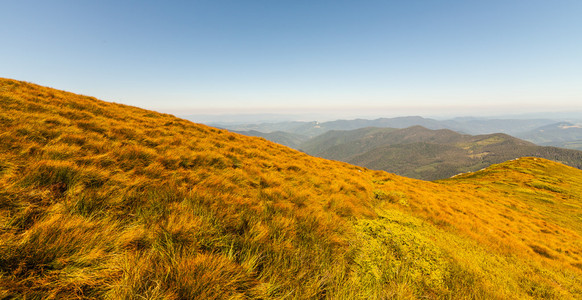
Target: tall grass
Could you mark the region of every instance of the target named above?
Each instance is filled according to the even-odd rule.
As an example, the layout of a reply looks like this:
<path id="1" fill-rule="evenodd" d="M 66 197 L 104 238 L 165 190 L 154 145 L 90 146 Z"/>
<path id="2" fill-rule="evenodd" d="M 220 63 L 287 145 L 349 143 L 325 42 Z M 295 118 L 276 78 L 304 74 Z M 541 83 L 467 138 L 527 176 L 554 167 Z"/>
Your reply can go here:
<path id="1" fill-rule="evenodd" d="M 317 158 L 260 139 L 241 136 L 166 115 L 8 79 L 0 81 L 0 298 L 53 299 L 105 298 L 120 299 L 319 299 L 562 298 L 581 298 L 582 232 L 582 171 L 543 160 L 523 159 L 492 167 L 487 170 L 436 183 L 420 181 Z"/>

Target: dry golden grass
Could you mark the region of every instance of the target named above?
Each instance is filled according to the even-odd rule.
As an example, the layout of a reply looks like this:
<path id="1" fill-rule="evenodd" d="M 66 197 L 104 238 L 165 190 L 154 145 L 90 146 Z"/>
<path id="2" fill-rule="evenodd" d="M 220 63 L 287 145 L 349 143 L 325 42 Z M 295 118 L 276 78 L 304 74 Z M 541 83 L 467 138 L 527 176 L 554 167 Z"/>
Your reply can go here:
<path id="1" fill-rule="evenodd" d="M 0 298 L 65 299 L 94 298 L 129 299 L 219 299 L 274 298 L 297 299 L 326 298 L 343 299 L 494 298 L 582 298 L 582 171 L 545 160 L 526 158 L 497 165 L 486 170 L 437 182 L 426 182 L 312 157 L 259 138 L 252 138 L 193 123 L 167 115 L 8 79 L 0 80 Z"/>

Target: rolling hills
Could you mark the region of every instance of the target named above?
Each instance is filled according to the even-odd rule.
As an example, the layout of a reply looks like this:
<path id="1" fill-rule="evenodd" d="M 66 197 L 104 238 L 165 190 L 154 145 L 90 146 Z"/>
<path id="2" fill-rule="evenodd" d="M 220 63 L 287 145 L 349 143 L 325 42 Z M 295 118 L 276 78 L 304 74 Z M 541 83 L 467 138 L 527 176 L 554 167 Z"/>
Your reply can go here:
<path id="1" fill-rule="evenodd" d="M 216 126 L 247 135 L 264 137 L 272 141 L 297 149 L 302 147 L 295 142 L 298 138 L 303 139 L 316 138 L 331 131 L 349 131 L 371 127 L 404 129 L 408 127 L 419 126 L 434 130 L 447 129 L 464 134 L 479 135 L 499 133 L 503 133 L 543 146 L 551 146 L 578 150 L 582 150 L 582 130 L 580 126 L 580 120 L 564 120 L 560 121 L 549 119 L 506 119 L 462 117 L 446 120 L 438 120 L 416 116 L 407 116 L 409 117 L 382 118 L 371 120 L 362 119 L 329 121 L 325 122 L 301 122 L 297 121 L 277 122 L 270 122 L 255 124 L 244 124 L 218 123 Z M 284 134 L 288 137 L 281 138 Z"/>
<path id="2" fill-rule="evenodd" d="M 311 139 L 303 143 L 300 148 L 309 154 L 325 158 L 343 161 L 368 168 L 386 171 L 409 177 L 427 180 L 443 179 L 460 173 L 476 171 L 490 165 L 519 157 L 528 156 L 540 157 L 560 162 L 578 168 L 582 168 L 582 152 L 574 150 L 539 146 L 501 133 L 474 136 L 461 134 L 447 129 L 435 130 L 430 130 L 420 126 L 414 126 L 403 129 L 381 128 L 365 128 L 349 131 L 331 131 Z"/>
<path id="3" fill-rule="evenodd" d="M 249 137 L 198 124 L 167 115 L 9 79 L 0 80 L 0 298 L 35 299 L 246 299 L 410 299 L 475 298 L 479 299 L 538 298 L 574 299 L 582 297 L 582 171 L 544 159 L 522 158 L 489 167 L 485 170 L 431 183 L 310 156 L 260 138 Z"/>
<path id="4" fill-rule="evenodd" d="M 240 124 L 218 123 L 212 125 L 236 132 L 243 133 L 250 132 L 266 134 L 274 132 L 285 132 L 291 134 L 303 136 L 310 138 L 335 130 L 343 130 L 341 131 L 354 130 L 369 127 L 394 128 L 405 128 L 418 125 L 433 129 L 439 129 L 448 128 L 448 124 L 444 122 L 428 118 L 424 118 L 419 116 L 406 116 L 408 117 L 380 118 L 372 120 L 363 119 L 345 120 L 339 120 L 323 122 L 313 121 L 297 121 L 275 122 Z M 262 137 L 268 138 L 268 136 L 262 135 Z"/>
<path id="5" fill-rule="evenodd" d="M 535 130 L 541 127 L 550 125 L 557 122 L 551 119 L 496 119 L 465 117 L 457 118 L 446 120 L 439 120 L 417 116 L 407 116 L 405 117 L 381 118 L 370 120 L 365 119 L 341 120 L 322 122 L 310 121 L 312 122 L 302 121 L 269 122 L 254 124 L 241 124 L 221 123 L 211 124 L 223 128 L 239 132 L 250 131 L 252 130 L 264 133 L 268 133 L 276 131 L 286 132 L 292 134 L 297 134 L 309 137 L 314 137 L 333 130 L 347 131 L 369 127 L 392 128 L 396 128 L 401 129 L 414 126 L 421 126 L 426 128 L 435 130 L 440 129 L 447 129 L 467 134 L 477 135 L 481 134 L 504 133 L 520 137 L 527 134 L 535 136 Z"/>
<path id="6" fill-rule="evenodd" d="M 537 128 L 533 130 L 520 134 L 520 137 L 540 145 L 548 145 L 579 150 L 582 150 L 582 124 L 567 122 L 560 122 Z"/>

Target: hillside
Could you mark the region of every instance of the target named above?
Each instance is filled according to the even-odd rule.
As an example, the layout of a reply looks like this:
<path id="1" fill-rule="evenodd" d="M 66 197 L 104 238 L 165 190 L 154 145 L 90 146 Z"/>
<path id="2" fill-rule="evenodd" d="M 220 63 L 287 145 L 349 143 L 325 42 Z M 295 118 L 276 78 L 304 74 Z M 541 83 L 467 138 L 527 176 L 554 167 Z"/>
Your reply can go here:
<path id="1" fill-rule="evenodd" d="M 8 79 L 0 80 L 0 298 L 51 299 L 193 299 L 410 299 L 475 298 L 479 299 L 532 298 L 578 299 L 582 297 L 582 171 L 543 159 L 525 158 L 500 164 L 481 171 L 438 182 L 426 182 L 310 156 L 260 138 L 249 137 L 193 123 L 167 115 Z"/>
<path id="2" fill-rule="evenodd" d="M 386 128 L 379 128 L 371 127 L 348 131 L 331 131 L 311 139 L 301 145 L 301 149 L 312 155 L 320 156 L 324 156 L 329 159 L 344 160 L 352 156 L 363 153 L 382 146 L 393 144 L 408 144 L 418 142 L 454 143 L 461 134 L 446 129 L 436 130 L 430 130 L 420 126 L 413 126 L 404 129 Z"/>
<path id="3" fill-rule="evenodd" d="M 418 126 L 402 129 L 378 128 L 366 128 L 350 131 L 332 131 L 311 139 L 301 145 L 301 149 L 312 155 L 330 159 L 338 160 L 373 169 L 382 170 L 409 177 L 427 180 L 443 179 L 460 173 L 476 171 L 493 164 L 499 163 L 519 157 L 528 156 L 540 157 L 560 162 L 578 168 L 582 168 L 582 151 L 539 146 L 504 134 L 493 134 L 472 136 L 460 134 L 447 129 L 435 130 L 428 129 Z"/>

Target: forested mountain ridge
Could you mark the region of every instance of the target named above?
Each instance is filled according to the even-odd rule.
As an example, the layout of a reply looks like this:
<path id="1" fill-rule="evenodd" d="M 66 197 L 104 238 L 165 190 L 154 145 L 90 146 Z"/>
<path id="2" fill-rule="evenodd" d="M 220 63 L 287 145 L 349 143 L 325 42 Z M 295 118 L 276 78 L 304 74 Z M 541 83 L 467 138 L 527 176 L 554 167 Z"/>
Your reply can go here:
<path id="1" fill-rule="evenodd" d="M 525 156 L 540 157 L 557 161 L 578 168 L 582 168 L 582 151 L 540 146 L 501 133 L 475 136 L 462 134 L 447 129 L 435 130 L 430 130 L 420 126 L 414 126 L 403 129 L 381 128 L 366 128 L 350 131 L 332 131 L 311 139 L 301 145 L 301 149 L 312 155 L 330 159 L 338 160 L 373 169 L 382 170 L 409 177 L 428 180 L 443 179 L 460 173 L 476 171 L 490 165 Z"/>
<path id="2" fill-rule="evenodd" d="M 549 119 L 494 119 L 465 117 L 446 120 L 438 120 L 416 116 L 385 118 L 370 120 L 363 119 L 330 121 L 326 122 L 291 122 L 248 124 L 218 124 L 219 127 L 254 136 L 262 136 L 269 139 L 269 133 L 276 131 L 313 138 L 331 131 L 347 131 L 369 127 L 390 128 L 401 129 L 414 126 L 420 126 L 430 129 L 449 129 L 464 134 L 479 135 L 486 134 L 503 133 L 544 146 L 552 146 L 578 150 L 582 150 L 582 130 L 579 125 L 582 121 L 560 121 Z M 283 144 L 295 148 L 296 144 Z"/>

